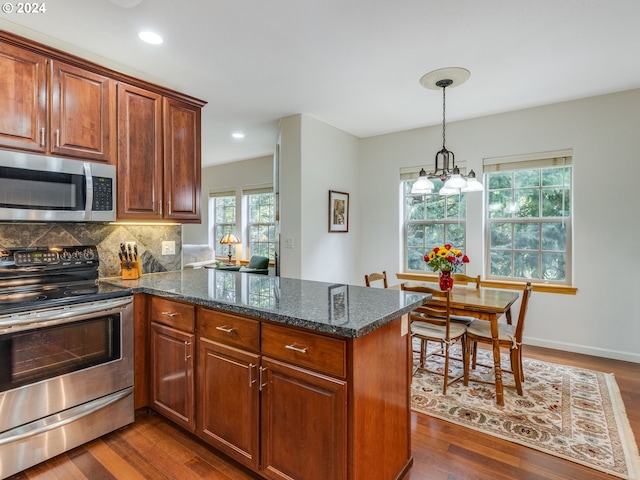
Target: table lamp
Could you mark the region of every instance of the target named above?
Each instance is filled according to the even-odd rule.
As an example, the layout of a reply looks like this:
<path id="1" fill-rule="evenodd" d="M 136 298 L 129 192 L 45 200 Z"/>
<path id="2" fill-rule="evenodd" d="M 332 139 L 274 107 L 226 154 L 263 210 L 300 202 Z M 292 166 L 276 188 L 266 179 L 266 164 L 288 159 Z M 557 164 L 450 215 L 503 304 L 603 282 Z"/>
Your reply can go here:
<path id="1" fill-rule="evenodd" d="M 228 264 L 231 264 L 232 254 L 232 245 L 240 243 L 240 241 L 237 237 L 237 236 L 232 233 L 226 233 L 222 238 L 219 243 L 222 244 L 228 244 L 229 246 L 228 257 L 229 257 Z"/>

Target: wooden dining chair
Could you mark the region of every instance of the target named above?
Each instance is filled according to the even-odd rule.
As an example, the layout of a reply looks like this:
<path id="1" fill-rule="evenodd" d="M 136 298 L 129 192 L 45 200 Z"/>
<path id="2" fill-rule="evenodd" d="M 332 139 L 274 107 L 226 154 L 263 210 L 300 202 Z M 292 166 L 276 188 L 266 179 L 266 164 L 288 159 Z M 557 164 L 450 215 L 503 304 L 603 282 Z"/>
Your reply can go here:
<path id="1" fill-rule="evenodd" d="M 371 283 L 378 281 L 383 281 L 383 284 L 384 288 L 388 288 L 388 284 L 386 271 L 381 272 L 383 273 L 371 273 L 367 275 L 364 275 L 365 279 L 365 283 L 367 287 L 371 287 Z"/>
<path id="2" fill-rule="evenodd" d="M 524 373 L 522 361 L 522 341 L 526 315 L 532 290 L 531 282 L 527 282 L 522 295 L 519 314 L 516 325 L 498 323 L 500 348 L 509 348 L 511 370 L 503 369 L 503 371 L 511 372 L 514 377 L 515 385 L 518 395 L 523 395 L 522 384 L 524 377 Z M 467 327 L 466 342 L 466 359 L 464 371 L 464 384 L 468 386 L 469 374 L 469 362 L 473 370 L 478 365 L 490 368 L 494 365 L 484 365 L 477 363 L 477 353 L 478 343 L 493 345 L 490 322 L 482 320 L 475 320 Z M 494 383 L 492 382 L 479 382 L 483 383 Z"/>
<path id="3" fill-rule="evenodd" d="M 414 369 L 413 373 L 421 369 L 439 375 L 443 376 L 443 395 L 446 395 L 447 387 L 463 377 L 463 373 L 457 376 L 450 374 L 449 364 L 450 360 L 455 358 L 449 356 L 451 346 L 460 341 L 462 348 L 462 364 L 467 365 L 465 344 L 466 324 L 451 322 L 450 317 L 450 298 L 452 293 L 448 290 L 444 291 L 423 286 L 409 286 L 404 283 L 400 285 L 402 290 L 423 293 L 429 293 L 435 298 L 446 298 L 446 308 L 438 308 L 427 304 L 417 308 L 410 313 L 410 323 L 411 337 L 420 339 L 420 351 L 419 366 Z M 437 355 L 444 358 L 444 368 L 442 372 L 431 370 L 425 367 L 425 360 L 432 355 Z M 428 341 L 440 343 L 440 347 L 430 352 L 428 350 Z"/>
<path id="4" fill-rule="evenodd" d="M 454 284 L 459 284 L 463 285 L 474 284 L 475 282 L 475 289 L 479 289 L 481 285 L 481 278 L 480 274 L 475 277 L 460 273 L 453 273 Z"/>

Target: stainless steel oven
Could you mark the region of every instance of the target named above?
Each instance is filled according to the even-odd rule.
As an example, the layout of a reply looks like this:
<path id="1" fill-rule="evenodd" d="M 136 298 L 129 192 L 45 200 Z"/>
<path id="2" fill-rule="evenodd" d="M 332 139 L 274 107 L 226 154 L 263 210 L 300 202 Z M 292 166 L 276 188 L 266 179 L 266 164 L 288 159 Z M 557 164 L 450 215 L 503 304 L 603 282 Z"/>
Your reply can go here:
<path id="1" fill-rule="evenodd" d="M 133 303 L 131 295 L 119 296 L 117 292 L 100 292 L 95 279 L 87 282 L 88 272 L 97 271 L 97 250 L 93 247 L 68 247 L 64 249 L 17 249 L 0 262 L 0 288 L 5 283 L 5 290 L 0 289 L 0 296 L 23 299 L 4 303 L 0 310 L 0 478 L 5 478 L 38 463 L 130 423 L 134 421 L 133 382 Z M 76 257 L 75 265 L 62 259 L 69 258 L 64 252 Z M 14 287 L 6 286 L 13 284 L 6 278 L 15 278 Z"/>

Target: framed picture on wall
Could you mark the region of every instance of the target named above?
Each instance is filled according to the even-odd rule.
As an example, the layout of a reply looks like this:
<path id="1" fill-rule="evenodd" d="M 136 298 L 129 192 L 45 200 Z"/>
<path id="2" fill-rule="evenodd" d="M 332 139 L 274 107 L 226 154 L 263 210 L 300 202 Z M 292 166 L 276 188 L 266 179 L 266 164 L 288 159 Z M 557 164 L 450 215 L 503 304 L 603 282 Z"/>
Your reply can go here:
<path id="1" fill-rule="evenodd" d="M 349 210 L 349 194 L 344 192 L 333 191 L 329 190 L 329 225 L 328 232 L 348 232 Z"/>

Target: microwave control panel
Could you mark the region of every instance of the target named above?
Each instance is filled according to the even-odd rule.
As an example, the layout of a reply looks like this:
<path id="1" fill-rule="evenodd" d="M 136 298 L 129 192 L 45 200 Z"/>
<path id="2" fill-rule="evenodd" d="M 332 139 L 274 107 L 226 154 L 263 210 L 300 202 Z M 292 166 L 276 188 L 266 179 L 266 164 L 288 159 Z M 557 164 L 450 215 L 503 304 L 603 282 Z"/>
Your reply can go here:
<path id="1" fill-rule="evenodd" d="M 94 176 L 92 178 L 93 182 L 93 192 L 92 211 L 109 211 L 113 210 L 113 178 Z"/>

